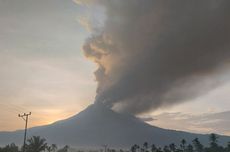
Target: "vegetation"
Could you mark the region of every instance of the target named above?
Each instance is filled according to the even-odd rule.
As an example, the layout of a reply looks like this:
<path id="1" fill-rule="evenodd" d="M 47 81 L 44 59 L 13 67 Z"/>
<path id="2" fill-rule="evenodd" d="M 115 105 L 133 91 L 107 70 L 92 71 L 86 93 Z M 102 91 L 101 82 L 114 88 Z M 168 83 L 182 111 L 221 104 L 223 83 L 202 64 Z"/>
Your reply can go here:
<path id="1" fill-rule="evenodd" d="M 157 147 L 153 144 L 152 143 L 151 147 L 148 147 L 149 144 L 146 142 L 145 141 L 142 147 L 138 146 L 140 145 L 135 144 L 131 147 L 130 151 L 133 152 L 230 152 L 230 142 L 228 143 L 226 147 L 225 147 L 218 145 L 218 136 L 215 134 L 210 134 L 210 135 L 209 139 L 210 143 L 208 147 L 206 147 L 200 142 L 198 138 L 195 138 L 190 145 L 189 145 L 185 139 L 182 139 L 180 144 L 179 146 L 172 143 L 163 147 Z"/>
<path id="2" fill-rule="evenodd" d="M 218 143 L 218 139 L 219 137 L 215 134 L 210 134 L 209 139 L 209 145 L 210 146 L 206 147 L 200 142 L 198 138 L 196 138 L 191 142 L 193 143 L 187 143 L 186 139 L 182 139 L 180 144 L 178 145 L 172 143 L 163 147 L 158 147 L 153 144 L 152 145 L 147 142 L 144 142 L 142 146 L 140 146 L 136 144 L 134 144 L 128 152 L 230 152 L 230 142 L 228 142 L 226 147 L 220 146 Z M 54 144 L 48 145 L 45 138 L 41 138 L 40 136 L 33 136 L 27 140 L 25 147 L 25 152 L 69 152 L 70 147 L 67 145 L 59 149 L 58 149 L 57 145 Z M 21 148 L 20 148 L 16 145 L 14 143 L 7 145 L 4 147 L 0 147 L 0 152 L 21 152 Z M 120 150 L 108 149 L 107 152 L 125 152 L 127 151 Z"/>
<path id="3" fill-rule="evenodd" d="M 56 152 L 57 150 L 57 146 L 55 144 L 49 145 L 47 143 L 45 138 L 41 138 L 40 136 L 34 136 L 28 139 L 26 144 L 25 147 L 25 152 Z M 20 148 L 13 143 L 9 145 L 7 145 L 4 147 L 0 147 L 0 152 L 20 152 L 22 151 L 22 147 Z M 68 151 L 63 151 L 66 152 Z M 62 150 L 61 152 L 63 152 Z"/>
<path id="4" fill-rule="evenodd" d="M 6 147 L 0 148 L 0 152 L 19 152 L 19 147 L 17 146 L 13 143 L 9 145 L 4 146 Z"/>
<path id="5" fill-rule="evenodd" d="M 45 151 L 48 147 L 46 141 L 46 139 L 42 138 L 39 137 L 41 136 L 34 136 L 29 139 L 28 140 L 26 146 L 25 145 L 26 152 L 40 152 Z"/>

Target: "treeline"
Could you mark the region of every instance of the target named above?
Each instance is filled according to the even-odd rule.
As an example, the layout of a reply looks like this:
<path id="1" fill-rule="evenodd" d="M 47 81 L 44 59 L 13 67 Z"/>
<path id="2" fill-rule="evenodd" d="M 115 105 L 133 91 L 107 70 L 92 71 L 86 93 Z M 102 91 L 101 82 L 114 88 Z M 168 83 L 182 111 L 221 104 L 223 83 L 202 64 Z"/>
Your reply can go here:
<path id="1" fill-rule="evenodd" d="M 14 144 L 14 143 L 7 145 L 4 147 L 0 147 L 0 152 L 32 152 L 68 152 L 69 148 L 69 146 L 67 145 L 59 149 L 58 148 L 56 144 L 52 144 L 50 145 L 47 143 L 45 138 L 41 138 L 40 136 L 34 136 L 27 140 L 25 147 L 20 147 Z"/>
<path id="2" fill-rule="evenodd" d="M 200 139 L 196 138 L 191 142 L 193 143 L 187 143 L 186 139 L 182 139 L 180 144 L 178 145 L 172 143 L 168 145 L 166 145 L 162 147 L 158 147 L 153 144 L 151 145 L 147 142 L 146 141 L 143 145 L 139 145 L 135 144 L 131 147 L 129 151 L 125 151 L 121 150 L 118 151 L 114 149 L 108 149 L 110 148 L 105 149 L 104 152 L 230 152 L 230 142 L 227 143 L 227 146 L 222 146 L 218 144 L 218 139 L 219 137 L 215 134 L 210 134 L 209 139 L 209 146 L 205 147 L 199 140 Z M 47 143 L 45 138 L 41 138 L 40 136 L 34 136 L 27 140 L 25 147 L 20 147 L 16 145 L 13 143 L 0 148 L 0 152 L 68 152 L 70 148 L 67 145 L 59 149 L 58 148 L 56 144 L 52 144 L 50 145 Z M 103 151 L 102 149 L 101 152 L 103 152 Z"/>
<path id="3" fill-rule="evenodd" d="M 180 145 L 177 145 L 173 143 L 166 145 L 162 147 L 156 147 L 154 144 L 150 145 L 148 144 L 150 143 L 146 142 L 141 146 L 140 146 L 136 144 L 131 147 L 130 151 L 133 152 L 230 152 L 230 142 L 228 142 L 226 147 L 224 147 L 218 144 L 218 139 L 219 137 L 215 134 L 210 134 L 209 139 L 209 145 L 210 146 L 206 147 L 200 142 L 198 138 L 196 138 L 191 142 L 193 143 L 187 143 L 185 139 L 182 139 Z"/>

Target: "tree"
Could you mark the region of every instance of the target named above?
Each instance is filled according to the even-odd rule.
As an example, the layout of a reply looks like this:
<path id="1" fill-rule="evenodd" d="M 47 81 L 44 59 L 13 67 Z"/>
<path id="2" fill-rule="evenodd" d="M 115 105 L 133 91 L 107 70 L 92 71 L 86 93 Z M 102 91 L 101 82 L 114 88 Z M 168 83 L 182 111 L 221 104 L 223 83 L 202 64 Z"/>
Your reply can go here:
<path id="1" fill-rule="evenodd" d="M 217 152 L 222 151 L 220 152 L 224 151 L 224 148 L 223 147 L 218 145 L 218 139 L 219 137 L 215 134 L 211 133 L 213 134 L 210 134 L 209 139 L 210 143 L 210 147 L 205 149 L 208 149 L 206 150 L 210 152 L 214 152 L 219 151 Z"/>
<path id="2" fill-rule="evenodd" d="M 186 152 L 194 152 L 193 146 L 190 144 L 189 144 L 186 149 Z"/>
<path id="3" fill-rule="evenodd" d="M 4 146 L 6 147 L 0 148 L 0 152 L 19 152 L 19 150 L 18 146 L 17 146 L 13 143 L 12 143 L 9 145 Z"/>
<path id="4" fill-rule="evenodd" d="M 230 152 L 230 143 L 229 141 L 226 148 L 226 152 Z"/>
<path id="5" fill-rule="evenodd" d="M 196 152 L 203 152 L 203 148 L 204 149 L 202 144 L 200 142 L 198 138 L 196 138 L 192 141 Z"/>
<path id="6" fill-rule="evenodd" d="M 157 148 L 156 152 L 163 152 L 161 147 L 160 147 L 158 148 Z"/>
<path id="7" fill-rule="evenodd" d="M 168 146 L 164 146 L 163 151 L 166 152 L 170 152 L 169 147 Z"/>
<path id="8" fill-rule="evenodd" d="M 31 137 L 31 138 L 27 140 L 26 148 L 26 152 L 41 152 L 46 150 L 47 146 L 46 139 L 44 138 L 39 137 L 41 136 L 35 136 Z"/>
<path id="9" fill-rule="evenodd" d="M 156 152 L 157 151 L 157 147 L 153 144 L 151 146 L 151 152 Z"/>
<path id="10" fill-rule="evenodd" d="M 148 150 L 148 142 L 144 142 L 143 147 L 144 151 L 147 152 Z"/>
<path id="11" fill-rule="evenodd" d="M 184 152 L 185 152 L 186 142 L 186 140 L 184 139 L 181 140 L 181 145 L 180 146 L 183 151 Z"/>
<path id="12" fill-rule="evenodd" d="M 218 146 L 217 142 L 218 144 L 218 139 L 219 137 L 215 134 L 211 133 L 213 134 L 210 134 L 209 139 L 210 143 L 210 147 L 213 148 L 219 147 Z"/>
<path id="13" fill-rule="evenodd" d="M 176 150 L 176 145 L 173 143 L 169 145 L 170 150 L 173 152 L 177 151 Z"/>
<path id="14" fill-rule="evenodd" d="M 140 147 L 136 144 L 131 147 L 131 152 L 137 152 L 137 149 Z"/>

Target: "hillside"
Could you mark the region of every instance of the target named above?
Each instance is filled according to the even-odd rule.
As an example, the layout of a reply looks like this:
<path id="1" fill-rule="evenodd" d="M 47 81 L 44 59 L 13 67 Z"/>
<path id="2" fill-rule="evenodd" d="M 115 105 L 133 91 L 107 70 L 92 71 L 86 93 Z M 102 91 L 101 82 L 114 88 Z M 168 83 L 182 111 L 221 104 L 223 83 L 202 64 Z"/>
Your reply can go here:
<path id="1" fill-rule="evenodd" d="M 83 111 L 76 115 L 67 119 L 56 122 L 50 125 L 37 127 L 32 128 L 28 130 L 28 136 L 37 135 L 44 137 L 48 140 L 49 143 L 54 143 L 59 145 L 63 145 L 67 144 L 72 146 L 91 147 L 99 147 L 103 144 L 107 144 L 112 147 L 127 148 L 134 144 L 141 144 L 146 141 L 158 145 L 164 145 L 169 144 L 173 142 L 177 144 L 184 138 L 189 142 L 195 138 L 198 137 L 203 144 L 208 144 L 208 135 L 195 134 L 184 132 L 164 129 L 152 126 L 135 117 L 131 115 L 117 113 L 101 105 L 94 104 L 91 105 Z M 23 134 L 23 130 L 12 132 L 0 132 L 0 145 L 8 144 L 9 143 L 14 142 L 18 144 L 22 144 Z M 219 141 L 222 145 L 230 141 L 230 137 L 226 137 L 222 136 Z"/>

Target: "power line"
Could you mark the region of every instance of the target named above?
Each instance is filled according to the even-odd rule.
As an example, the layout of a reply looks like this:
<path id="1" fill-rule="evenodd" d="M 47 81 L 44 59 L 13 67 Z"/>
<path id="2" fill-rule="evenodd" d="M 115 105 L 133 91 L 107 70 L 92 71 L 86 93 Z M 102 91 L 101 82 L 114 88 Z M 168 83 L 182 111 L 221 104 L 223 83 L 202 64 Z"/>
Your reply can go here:
<path id="1" fill-rule="evenodd" d="M 31 116 L 31 111 L 30 113 L 26 114 L 28 113 L 21 114 L 23 115 L 19 114 L 18 116 L 22 118 L 25 122 L 25 130 L 24 137 L 23 148 L 23 152 L 25 152 L 26 136 L 27 134 L 27 130 L 28 118 L 30 114 Z"/>

